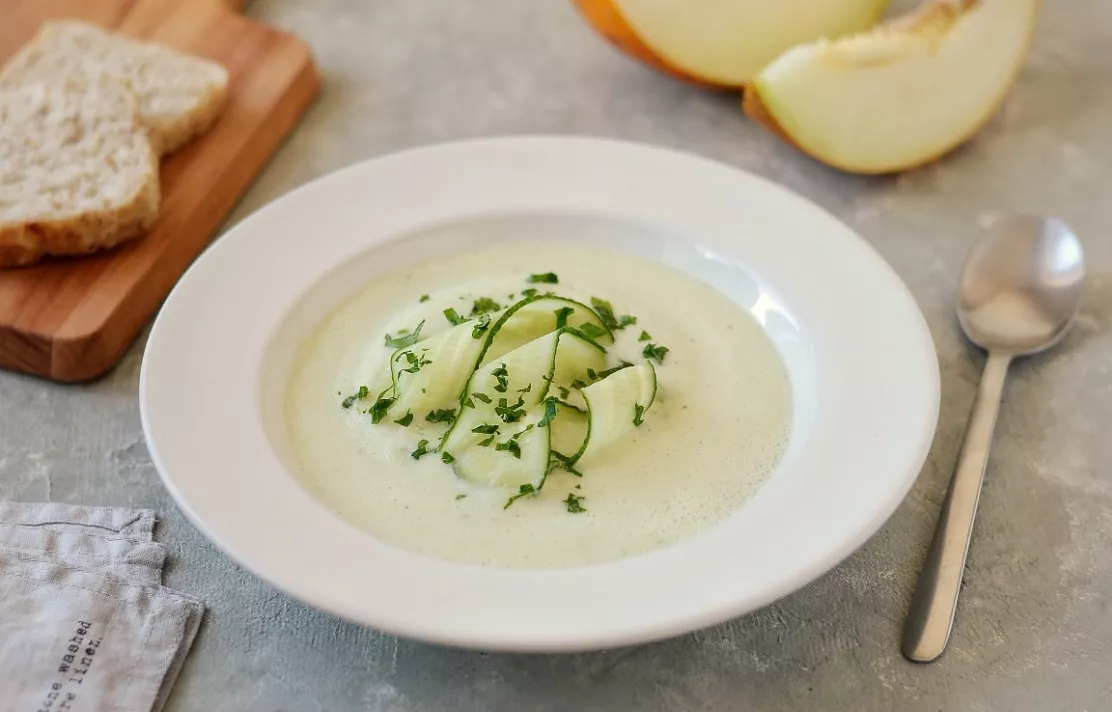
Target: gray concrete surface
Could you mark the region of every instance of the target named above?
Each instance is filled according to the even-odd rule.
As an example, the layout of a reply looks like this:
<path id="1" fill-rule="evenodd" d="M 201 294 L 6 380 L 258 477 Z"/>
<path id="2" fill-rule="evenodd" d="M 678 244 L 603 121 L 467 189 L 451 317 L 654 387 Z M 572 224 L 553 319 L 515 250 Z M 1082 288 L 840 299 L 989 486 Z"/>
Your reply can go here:
<path id="1" fill-rule="evenodd" d="M 942 368 L 942 409 L 936 442 L 915 489 L 880 533 L 842 565 L 807 588 L 753 615 L 670 641 L 640 647 L 572 656 L 514 656 L 455 651 L 383 636 L 300 606 L 235 566 L 185 523 L 152 469 L 141 433 L 136 398 L 142 339 L 113 373 L 94 385 L 67 387 L 0 373 L 0 498 L 153 506 L 163 517 L 156 536 L 170 547 L 168 585 L 195 594 L 209 605 L 204 625 L 168 708 L 169 712 L 280 711 L 648 711 L 689 712 L 835 710 L 923 712 L 1112 711 L 1112 375 L 1112 54 L 1106 49 L 1112 6 L 1104 0 L 1046 2 L 1033 55 L 1005 108 L 976 141 L 938 165 L 886 180 L 840 175 L 796 154 L 741 117 L 734 97 L 711 94 L 662 78 L 618 56 L 582 25 L 567 0 L 258 0 L 248 13 L 301 34 L 313 47 L 326 79 L 320 101 L 240 206 L 232 222 L 300 183 L 355 160 L 422 143 L 473 136 L 528 132 L 581 133 L 641 140 L 711 156 L 779 181 L 839 215 L 879 249 L 912 289 L 932 328 Z M 961 339 L 952 316 L 954 274 L 986 215 L 1009 210 L 1040 210 L 1066 218 L 1086 241 L 1092 278 L 1077 327 L 1057 351 L 1015 366 L 1002 413 L 951 651 L 928 667 L 906 664 L 897 652 L 901 622 L 955 456 L 981 360 Z"/>

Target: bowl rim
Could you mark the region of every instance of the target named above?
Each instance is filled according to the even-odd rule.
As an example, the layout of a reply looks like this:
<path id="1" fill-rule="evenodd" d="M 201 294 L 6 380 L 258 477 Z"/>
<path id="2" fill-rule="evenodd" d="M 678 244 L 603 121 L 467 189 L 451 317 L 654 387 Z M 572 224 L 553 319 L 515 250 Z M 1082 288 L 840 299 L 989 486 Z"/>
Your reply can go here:
<path id="1" fill-rule="evenodd" d="M 230 558 L 293 598 L 351 621 L 404 637 L 485 650 L 556 652 L 614 647 L 674 636 L 750 612 L 792 592 L 834 567 L 876 532 L 906 496 L 926 459 L 938 421 L 939 373 L 933 339 L 910 291 L 876 251 L 834 216 L 785 188 L 725 164 L 671 149 L 590 137 L 518 136 L 437 143 L 362 161 L 304 184 L 261 208 L 233 227 L 193 264 L 170 293 L 152 328 L 142 361 L 139 396 L 142 425 L 153 462 L 164 484 L 191 523 Z M 396 549 L 339 520 L 284 472 L 260 423 L 254 385 L 272 333 L 302 292 L 330 270 L 392 236 L 433 223 L 516 210 L 609 214 L 700 235 L 772 285 L 807 327 L 815 352 L 820 398 L 814 433 L 784 474 L 774 475 L 735 518 L 670 547 L 609 563 L 559 570 L 503 570 L 460 565 Z M 265 284 L 241 278 L 245 270 L 266 272 Z M 731 552 L 732 565 L 722 563 L 723 546 Z"/>

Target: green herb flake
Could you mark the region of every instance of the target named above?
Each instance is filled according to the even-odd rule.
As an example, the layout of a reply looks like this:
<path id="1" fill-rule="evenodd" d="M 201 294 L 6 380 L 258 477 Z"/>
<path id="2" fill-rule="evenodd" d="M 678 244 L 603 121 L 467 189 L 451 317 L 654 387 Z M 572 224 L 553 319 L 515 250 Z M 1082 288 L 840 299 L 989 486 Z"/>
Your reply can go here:
<path id="1" fill-rule="evenodd" d="M 650 342 L 644 349 L 642 353 L 647 359 L 655 360 L 658 364 L 662 363 L 666 354 L 669 350 L 666 346 L 656 345 Z"/>
<path id="2" fill-rule="evenodd" d="M 509 405 L 507 398 L 500 398 L 498 405 L 495 406 L 495 412 L 505 423 L 517 422 L 525 414 L 523 397 L 519 397 L 516 403 Z"/>
<path id="3" fill-rule="evenodd" d="M 555 273 L 549 272 L 548 273 L 534 274 L 529 275 L 526 281 L 531 284 L 540 283 L 557 284 L 559 280 L 557 275 Z"/>
<path id="4" fill-rule="evenodd" d="M 501 309 L 500 305 L 492 299 L 485 296 L 474 301 L 470 316 L 475 317 L 497 311 Z"/>
<path id="5" fill-rule="evenodd" d="M 619 365 L 594 374 L 594 380 L 602 380 L 616 372 L 632 366 L 632 363 L 623 360 Z M 589 368 L 588 375 L 591 373 Z"/>
<path id="6" fill-rule="evenodd" d="M 448 452 L 446 451 L 442 453 L 441 458 L 442 462 L 449 464 L 453 463 L 456 459 Z"/>
<path id="7" fill-rule="evenodd" d="M 462 400 L 461 404 L 461 408 L 470 408 L 474 409 L 475 407 L 474 403 L 471 396 L 467 396 Z"/>
<path id="8" fill-rule="evenodd" d="M 504 507 L 504 509 L 508 509 L 514 502 L 522 497 L 536 493 L 537 489 L 531 484 L 521 484 L 517 494 L 510 497 Z"/>
<path id="9" fill-rule="evenodd" d="M 647 331 L 642 330 L 640 335 L 638 341 L 650 341 L 652 337 Z"/>
<path id="10" fill-rule="evenodd" d="M 388 410 L 395 401 L 395 398 L 379 397 L 369 410 L 373 424 L 379 423 L 385 416 Z"/>
<path id="11" fill-rule="evenodd" d="M 511 439 L 516 440 L 522 435 L 528 432 L 533 429 L 534 425 L 530 424 L 522 430 L 514 434 Z"/>
<path id="12" fill-rule="evenodd" d="M 635 410 L 633 419 L 633 423 L 636 427 L 642 425 L 643 421 L 643 416 L 645 412 L 646 408 L 644 406 L 635 403 Z"/>
<path id="13" fill-rule="evenodd" d="M 607 331 L 592 322 L 585 322 L 580 328 L 581 333 L 588 338 L 593 340 L 606 335 Z"/>
<path id="14" fill-rule="evenodd" d="M 411 457 L 416 460 L 420 459 L 424 455 L 428 454 L 427 445 L 428 447 L 428 440 L 423 439 L 419 441 L 415 450 L 411 452 Z"/>
<path id="15" fill-rule="evenodd" d="M 575 311 L 574 307 L 566 306 L 554 311 L 556 318 L 556 329 L 561 329 L 567 326 L 568 320 L 569 318 Z"/>
<path id="16" fill-rule="evenodd" d="M 467 497 L 467 495 L 465 494 L 460 494 L 456 495 L 455 500 L 458 501 L 463 499 Z"/>
<path id="17" fill-rule="evenodd" d="M 369 395 L 369 390 L 367 386 L 363 385 L 358 390 L 358 392 L 345 398 L 341 404 L 343 408 L 350 409 L 357 400 L 361 400 L 365 398 Z"/>
<path id="18" fill-rule="evenodd" d="M 405 415 L 398 419 L 394 421 L 396 423 L 404 427 L 408 427 L 412 422 L 414 417 L 412 412 L 408 411 Z"/>
<path id="19" fill-rule="evenodd" d="M 623 329 L 629 326 L 637 324 L 637 318 L 633 316 L 627 315 L 623 315 L 618 318 L 617 327 L 619 329 Z"/>
<path id="20" fill-rule="evenodd" d="M 531 392 L 532 388 L 532 383 L 528 383 L 525 388 L 519 389 L 516 391 L 519 393 L 525 394 Z"/>
<path id="21" fill-rule="evenodd" d="M 545 399 L 545 407 L 544 414 L 540 421 L 537 422 L 537 427 L 548 427 L 550 423 L 554 420 L 557 415 L 557 402 L 555 398 L 550 397 Z"/>
<path id="22" fill-rule="evenodd" d="M 443 311 L 443 313 L 446 319 L 454 326 L 458 325 L 468 320 L 467 319 L 459 315 L 457 311 L 453 308 L 448 308 Z"/>
<path id="23" fill-rule="evenodd" d="M 566 400 L 570 395 L 570 389 L 564 386 L 558 386 L 558 390 L 560 394 L 560 398 L 564 399 Z"/>
<path id="24" fill-rule="evenodd" d="M 491 434 L 489 437 L 483 440 L 478 443 L 479 446 L 486 447 L 492 444 L 497 436 Z"/>
<path id="25" fill-rule="evenodd" d="M 385 346 L 391 348 L 397 349 L 409 347 L 418 341 L 419 335 L 426 321 L 422 320 L 410 334 L 407 329 L 403 329 L 395 336 L 391 336 L 388 332 L 385 336 Z"/>
<path id="26" fill-rule="evenodd" d="M 580 503 L 585 497 L 569 493 L 564 501 L 568 513 L 583 513 L 587 511 L 586 509 L 582 507 Z"/>
<path id="27" fill-rule="evenodd" d="M 516 458 L 521 459 L 521 450 L 516 440 L 512 439 L 498 444 L 494 447 L 496 451 L 507 451 Z"/>
<path id="28" fill-rule="evenodd" d="M 429 301 L 430 297 L 428 294 L 424 294 L 419 298 L 419 302 L 422 303 Z"/>
<path id="29" fill-rule="evenodd" d="M 538 290 L 535 288 L 527 288 L 521 291 L 522 297 L 528 298 L 532 298 L 538 294 Z"/>
<path id="30" fill-rule="evenodd" d="M 453 423 L 456 417 L 456 409 L 436 409 L 429 412 L 426 416 L 426 421 L 436 423 Z"/>
<path id="31" fill-rule="evenodd" d="M 495 424 L 482 424 L 472 429 L 471 432 L 479 434 L 493 434 L 498 432 L 499 426 Z"/>
<path id="32" fill-rule="evenodd" d="M 491 321 L 489 316 L 484 315 L 475 326 L 472 331 L 472 336 L 474 339 L 478 339 L 486 332 L 490 325 Z"/>
<path id="33" fill-rule="evenodd" d="M 492 401 L 490 397 L 482 393 L 478 392 L 471 394 L 472 397 L 486 404 L 490 404 Z"/>
<path id="34" fill-rule="evenodd" d="M 629 315 L 623 315 L 620 317 L 616 317 L 612 306 L 608 301 L 600 299 L 596 297 L 592 297 L 590 301 L 592 308 L 607 327 L 612 330 L 620 330 L 637 323 L 637 318 Z"/>
<path id="35" fill-rule="evenodd" d="M 501 363 L 498 368 L 491 372 L 496 379 L 497 383 L 494 388 L 497 392 L 504 393 L 508 391 L 508 371 L 505 364 Z"/>

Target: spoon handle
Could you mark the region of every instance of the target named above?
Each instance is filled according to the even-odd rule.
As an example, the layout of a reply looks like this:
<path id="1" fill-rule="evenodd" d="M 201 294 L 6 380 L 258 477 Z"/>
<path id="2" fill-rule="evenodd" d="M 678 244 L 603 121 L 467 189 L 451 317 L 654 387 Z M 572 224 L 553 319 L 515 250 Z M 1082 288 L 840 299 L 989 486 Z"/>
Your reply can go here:
<path id="1" fill-rule="evenodd" d="M 905 626 L 902 649 L 904 656 L 914 662 L 931 662 L 942 654 L 949 639 L 964 571 L 971 533 L 979 499 L 991 442 L 1011 356 L 990 353 L 987 358 L 959 453 L 954 473 L 946 495 Z"/>

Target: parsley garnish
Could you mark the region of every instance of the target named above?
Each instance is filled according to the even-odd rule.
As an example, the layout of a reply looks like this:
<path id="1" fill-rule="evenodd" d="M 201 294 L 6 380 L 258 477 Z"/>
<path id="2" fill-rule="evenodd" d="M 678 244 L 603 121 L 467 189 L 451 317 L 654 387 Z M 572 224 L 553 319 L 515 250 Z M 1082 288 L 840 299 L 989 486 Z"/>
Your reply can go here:
<path id="1" fill-rule="evenodd" d="M 455 459 L 448 451 L 444 451 L 441 456 L 442 462 L 449 464 L 454 463 Z"/>
<path id="2" fill-rule="evenodd" d="M 496 413 L 505 423 L 517 422 L 525 414 L 524 405 L 524 397 L 519 397 L 516 403 L 509 406 L 506 398 L 500 398 L 498 404 L 495 408 Z"/>
<path id="3" fill-rule="evenodd" d="M 456 417 L 456 409 L 436 409 L 429 412 L 426 416 L 426 421 L 436 423 L 450 423 L 454 421 Z"/>
<path id="4" fill-rule="evenodd" d="M 570 395 L 570 391 L 567 387 L 563 386 L 558 386 L 558 390 L 562 399 L 567 399 Z"/>
<path id="5" fill-rule="evenodd" d="M 421 367 L 433 363 L 423 356 L 419 359 L 412 351 L 406 351 L 399 354 L 394 361 L 404 357 L 409 365 L 409 368 L 402 369 L 402 372 L 409 373 L 415 373 L 419 371 Z"/>
<path id="6" fill-rule="evenodd" d="M 604 371 L 595 373 L 590 369 L 588 369 L 588 375 L 593 381 L 597 380 L 601 380 L 616 372 L 632 366 L 634 364 L 623 360 L 619 365 L 605 370 Z"/>
<path id="7" fill-rule="evenodd" d="M 472 317 L 478 316 L 499 310 L 502 307 L 496 302 L 486 296 L 474 301 L 471 313 Z"/>
<path id="8" fill-rule="evenodd" d="M 358 392 L 345 398 L 342 403 L 343 408 L 348 409 L 352 407 L 356 400 L 361 400 L 367 397 L 369 391 L 367 386 L 364 385 L 359 388 Z"/>
<path id="9" fill-rule="evenodd" d="M 583 513 L 587 511 L 586 509 L 582 507 L 580 503 L 586 497 L 579 496 L 569 493 L 564 502 L 566 504 L 567 512 L 572 513 Z"/>
<path id="10" fill-rule="evenodd" d="M 537 423 L 537 427 L 547 427 L 557 415 L 557 402 L 555 398 L 550 397 L 545 399 L 545 410 L 542 419 Z"/>
<path id="11" fill-rule="evenodd" d="M 467 494 L 457 494 L 455 498 L 456 501 L 462 500 L 462 499 L 466 498 Z"/>
<path id="12" fill-rule="evenodd" d="M 430 297 L 428 294 L 424 294 L 419 298 L 419 302 L 422 303 L 429 301 Z"/>
<path id="13" fill-rule="evenodd" d="M 372 423 L 377 424 L 384 418 L 388 410 L 396 399 L 380 397 L 378 398 L 369 411 L 372 419 Z"/>
<path id="14" fill-rule="evenodd" d="M 556 329 L 561 329 L 567 326 L 568 319 L 573 312 L 574 314 L 575 308 L 568 306 L 555 310 L 556 320 Z"/>
<path id="15" fill-rule="evenodd" d="M 512 439 L 496 445 L 495 450 L 500 451 L 508 451 L 515 457 L 519 459 L 521 458 L 521 450 L 516 440 Z"/>
<path id="16" fill-rule="evenodd" d="M 652 337 L 647 331 L 642 330 L 638 340 L 641 341 L 650 341 Z"/>
<path id="17" fill-rule="evenodd" d="M 420 333 L 425 322 L 423 319 L 412 333 L 406 333 L 408 329 L 403 329 L 398 332 L 397 336 L 391 336 L 388 332 L 385 336 L 385 346 L 396 349 L 403 348 L 410 346 L 417 342 Z"/>
<path id="18" fill-rule="evenodd" d="M 471 432 L 481 434 L 493 434 L 498 432 L 500 426 L 493 424 L 483 424 L 472 429 Z"/>
<path id="19" fill-rule="evenodd" d="M 496 437 L 495 435 L 490 435 L 489 437 L 477 443 L 481 446 L 486 447 L 492 444 Z"/>
<path id="20" fill-rule="evenodd" d="M 636 317 L 628 315 L 623 315 L 620 317 L 615 317 L 612 305 L 607 301 L 593 297 L 590 300 L 593 309 L 607 327 L 612 330 L 621 330 L 637 322 Z"/>
<path id="21" fill-rule="evenodd" d="M 663 362 L 665 355 L 669 350 L 667 347 L 659 345 L 655 345 L 650 342 L 644 349 L 642 353 L 646 358 L 655 360 L 659 364 Z"/>
<path id="22" fill-rule="evenodd" d="M 534 425 L 533 424 L 529 424 L 522 430 L 514 434 L 511 439 L 516 440 L 522 435 L 533 429 Z"/>
<path id="23" fill-rule="evenodd" d="M 617 329 L 623 329 L 628 326 L 633 325 L 637 323 L 637 318 L 633 316 L 627 315 L 623 315 L 618 318 Z"/>
<path id="24" fill-rule="evenodd" d="M 530 392 L 532 388 L 532 383 L 528 383 L 525 388 L 519 389 L 516 391 L 519 393 L 525 394 Z"/>
<path id="25" fill-rule="evenodd" d="M 475 408 L 474 402 L 470 396 L 466 396 L 461 403 L 461 408 Z"/>
<path id="26" fill-rule="evenodd" d="M 492 402 L 490 397 L 482 393 L 477 392 L 470 395 L 476 399 L 486 404 L 490 404 Z"/>
<path id="27" fill-rule="evenodd" d="M 643 416 L 645 412 L 646 408 L 644 406 L 635 403 L 635 411 L 633 421 L 634 426 L 640 426 L 643 422 Z"/>
<path id="28" fill-rule="evenodd" d="M 408 411 L 405 415 L 398 419 L 394 421 L 396 423 L 404 427 L 408 427 L 411 423 L 414 417 L 412 412 Z"/>
<path id="29" fill-rule="evenodd" d="M 554 284 L 558 283 L 558 278 L 555 273 L 549 272 L 550 273 L 534 274 L 529 275 L 527 279 L 527 283 L 547 283 Z"/>
<path id="30" fill-rule="evenodd" d="M 523 297 L 530 298 L 537 295 L 538 291 L 536 288 L 528 288 L 521 291 L 521 294 Z"/>
<path id="31" fill-rule="evenodd" d="M 607 334 L 606 330 L 590 322 L 586 322 L 580 327 L 580 331 L 588 338 L 593 340 L 598 338 Z"/>
<path id="32" fill-rule="evenodd" d="M 454 308 L 448 308 L 443 311 L 443 313 L 446 319 L 454 326 L 458 325 L 468 320 L 460 316 Z"/>
<path id="33" fill-rule="evenodd" d="M 484 315 L 475 326 L 472 331 L 472 337 L 475 339 L 479 339 L 484 332 L 489 328 L 491 321 L 489 316 Z"/>
<path id="34" fill-rule="evenodd" d="M 416 460 L 428 453 L 427 447 L 428 443 L 428 440 L 423 439 L 418 442 L 416 449 L 412 452 L 411 451 L 411 456 Z"/>
<path id="35" fill-rule="evenodd" d="M 498 383 L 494 386 L 494 390 L 505 394 L 508 388 L 508 371 L 504 363 L 501 363 L 498 368 L 491 372 L 496 379 Z"/>
<path id="36" fill-rule="evenodd" d="M 537 489 L 531 484 L 522 484 L 519 488 L 518 494 L 510 497 L 504 507 L 504 510 L 508 508 L 518 499 L 525 496 L 536 493 Z"/>

